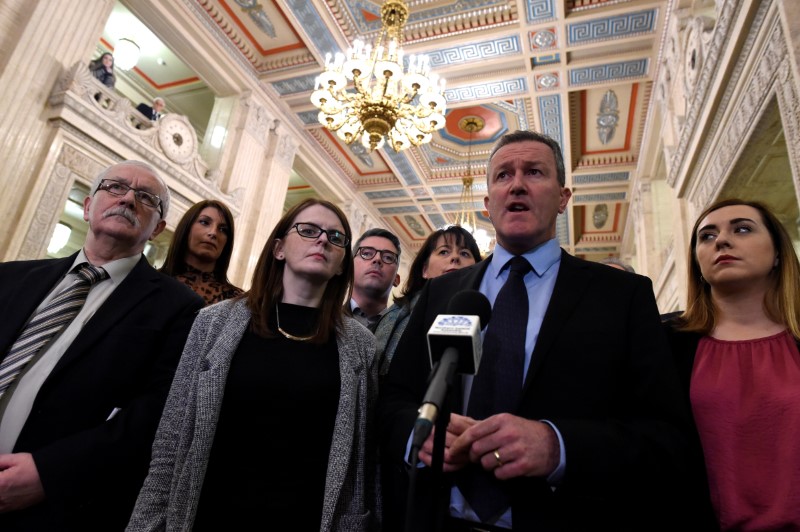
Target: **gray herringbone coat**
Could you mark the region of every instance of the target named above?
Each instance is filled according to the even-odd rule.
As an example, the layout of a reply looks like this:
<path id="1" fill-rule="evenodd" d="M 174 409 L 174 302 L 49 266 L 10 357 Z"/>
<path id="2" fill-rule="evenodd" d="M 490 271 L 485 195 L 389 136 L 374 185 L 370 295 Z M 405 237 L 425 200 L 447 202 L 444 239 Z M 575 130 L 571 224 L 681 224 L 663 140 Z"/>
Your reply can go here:
<path id="1" fill-rule="evenodd" d="M 150 470 L 135 506 L 127 531 L 188 531 L 192 529 L 221 406 L 230 363 L 250 320 L 250 314 L 242 300 L 228 300 L 202 310 L 194 323 L 171 389 L 154 443 Z M 344 325 L 337 333 L 337 343 L 340 360 L 341 393 L 331 446 L 320 530 L 350 532 L 379 529 L 380 510 L 373 431 L 371 420 L 377 395 L 377 371 L 374 336 L 352 318 L 345 317 Z M 265 522 L 274 522 L 275 516 L 265 516 Z"/>

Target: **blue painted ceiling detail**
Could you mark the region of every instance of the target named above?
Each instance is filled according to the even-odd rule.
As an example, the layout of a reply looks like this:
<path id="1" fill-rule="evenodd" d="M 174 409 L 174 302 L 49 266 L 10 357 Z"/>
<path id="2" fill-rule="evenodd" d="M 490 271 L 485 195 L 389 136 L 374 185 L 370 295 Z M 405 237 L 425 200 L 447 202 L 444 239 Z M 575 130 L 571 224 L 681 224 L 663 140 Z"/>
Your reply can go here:
<path id="1" fill-rule="evenodd" d="M 307 43 L 316 47 L 316 51 L 322 55 L 329 52 L 333 54 L 343 51 L 333 38 L 330 32 L 325 25 L 321 17 L 314 7 L 312 2 L 305 0 L 286 0 L 286 5 L 299 22 L 299 25 L 308 35 L 314 37 Z"/>
<path id="2" fill-rule="evenodd" d="M 398 175 L 407 186 L 418 185 L 422 184 L 420 178 L 415 171 L 404 154 L 395 152 L 394 150 L 388 147 L 384 147 L 382 150 L 384 154 L 388 157 L 397 169 Z"/>
<path id="3" fill-rule="evenodd" d="M 515 113 L 519 121 L 519 127 L 521 130 L 525 130 L 529 129 L 529 122 L 527 113 L 525 109 L 525 101 L 522 99 L 514 99 L 512 103 L 502 100 L 495 102 L 494 105 L 508 111 Z M 505 124 L 507 121 L 505 116 L 502 117 Z"/>
<path id="4" fill-rule="evenodd" d="M 627 194 L 624 192 L 610 192 L 612 193 L 573 195 L 572 198 L 574 203 L 604 202 L 612 201 L 621 201 L 626 199 Z"/>
<path id="5" fill-rule="evenodd" d="M 555 95 L 543 96 L 537 98 L 541 123 L 541 131 L 557 141 L 563 150 L 563 135 L 561 106 L 560 95 Z"/>
<path id="6" fill-rule="evenodd" d="M 313 110 L 315 111 L 306 111 L 297 113 L 297 115 L 303 123 L 305 125 L 319 125 L 318 117 L 319 111 Z"/>
<path id="7" fill-rule="evenodd" d="M 445 94 L 445 98 L 448 103 L 455 103 L 477 99 L 493 98 L 522 95 L 527 94 L 527 83 L 525 77 L 481 84 L 464 86 L 453 89 L 446 89 Z"/>
<path id="8" fill-rule="evenodd" d="M 456 185 L 448 185 L 431 187 L 433 193 L 437 195 L 460 194 L 463 188 L 461 184 Z M 475 178 L 473 185 L 473 191 L 481 194 L 485 193 L 487 189 L 485 181 L 483 179 L 484 176 L 473 176 Z"/>
<path id="9" fill-rule="evenodd" d="M 651 9 L 605 18 L 573 23 L 567 26 L 567 36 L 568 44 L 573 46 L 606 40 L 623 38 L 645 33 L 650 33 L 654 31 L 658 15 L 658 9 Z"/>
<path id="10" fill-rule="evenodd" d="M 569 71 L 569 82 L 570 86 L 583 85 L 646 76 L 648 71 L 649 61 L 648 57 L 636 60 L 617 62 L 607 64 L 581 68 L 576 68 Z"/>
<path id="11" fill-rule="evenodd" d="M 612 173 L 589 174 L 573 174 L 573 184 L 577 185 L 603 183 L 619 181 L 628 181 L 630 178 L 630 172 L 610 172 Z"/>
<path id="12" fill-rule="evenodd" d="M 311 91 L 314 89 L 314 82 L 316 78 L 322 71 L 320 68 L 320 72 L 314 74 L 301 76 L 271 83 L 277 92 L 282 96 L 304 92 Z"/>
<path id="13" fill-rule="evenodd" d="M 364 193 L 366 197 L 372 200 L 386 199 L 395 198 L 404 198 L 409 196 L 404 189 L 395 189 L 393 190 L 384 191 L 366 192 Z"/>
<path id="14" fill-rule="evenodd" d="M 531 58 L 531 63 L 532 67 L 542 66 L 554 64 L 560 64 L 561 61 L 559 52 L 554 54 L 542 55 Z"/>
<path id="15" fill-rule="evenodd" d="M 400 206 L 396 207 L 387 207 L 378 209 L 381 214 L 386 215 L 400 214 L 413 213 L 418 213 L 417 207 L 413 206 Z"/>
<path id="16" fill-rule="evenodd" d="M 528 0 L 526 8 L 527 20 L 530 24 L 539 23 L 553 19 L 556 17 L 554 0 Z"/>
<path id="17" fill-rule="evenodd" d="M 447 212 L 455 212 L 462 211 L 464 207 L 464 203 L 456 202 L 458 203 L 441 203 L 440 205 L 443 210 Z M 483 210 L 485 207 L 483 201 L 475 201 L 471 204 L 474 210 Z"/>
<path id="18" fill-rule="evenodd" d="M 433 224 L 435 228 L 442 228 L 450 224 L 442 215 L 438 214 L 429 214 L 429 219 Z"/>
<path id="19" fill-rule="evenodd" d="M 506 37 L 482 42 L 435 50 L 427 53 L 432 68 L 443 66 L 463 64 L 504 56 L 517 55 L 521 53 L 521 46 L 518 36 L 510 36 Z"/>

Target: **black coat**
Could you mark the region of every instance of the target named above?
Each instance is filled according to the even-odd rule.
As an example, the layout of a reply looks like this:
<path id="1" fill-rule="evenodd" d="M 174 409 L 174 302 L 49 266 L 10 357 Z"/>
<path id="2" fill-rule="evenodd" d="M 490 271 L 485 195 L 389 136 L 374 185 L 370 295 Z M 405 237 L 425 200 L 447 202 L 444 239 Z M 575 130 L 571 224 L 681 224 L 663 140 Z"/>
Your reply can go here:
<path id="1" fill-rule="evenodd" d="M 510 481 L 514 530 L 670 530 L 682 522 L 681 495 L 676 489 L 686 465 L 688 415 L 683 404 L 649 279 L 573 257 L 562 251 L 559 273 L 532 356 L 520 408 L 514 414 L 528 419 L 552 421 L 563 437 L 566 455 L 566 472 L 562 483 L 555 491 L 541 478 L 521 478 Z M 430 368 L 424 335 L 438 314 L 445 313 L 450 297 L 461 289 L 478 288 L 490 259 L 431 280 L 424 288 L 394 358 L 378 405 L 385 473 L 389 479 L 404 469 L 405 448 L 425 389 Z M 431 484 L 426 469 L 420 471 L 415 504 L 421 518 L 414 530 L 423 530 L 430 521 Z M 395 486 L 384 487 L 393 500 L 385 500 L 385 525 L 402 524 L 404 503 Z"/>
<path id="2" fill-rule="evenodd" d="M 0 515 L 0 531 L 100 530 L 104 531 L 123 530 L 148 469 L 151 445 L 171 381 L 196 311 L 204 305 L 202 299 L 181 283 L 154 270 L 143 257 L 89 320 L 55 366 L 37 394 L 30 414 L 17 440 L 14 452 L 32 452 L 46 495 L 45 501 L 27 509 Z M 28 319 L 47 294 L 67 272 L 75 259 L 74 255 L 63 259 L 0 263 L 0 352 L 6 354 Z M 122 409 L 110 420 L 106 420 L 115 408 Z"/>

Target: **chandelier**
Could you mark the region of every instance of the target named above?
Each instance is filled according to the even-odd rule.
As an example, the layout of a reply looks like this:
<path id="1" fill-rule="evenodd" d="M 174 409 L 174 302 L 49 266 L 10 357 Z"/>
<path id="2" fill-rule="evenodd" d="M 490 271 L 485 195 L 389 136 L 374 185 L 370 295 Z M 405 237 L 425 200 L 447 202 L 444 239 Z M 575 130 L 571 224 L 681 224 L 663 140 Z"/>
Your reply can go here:
<path id="1" fill-rule="evenodd" d="M 458 128 L 469 134 L 466 174 L 462 178 L 462 189 L 459 201 L 461 208 L 456 217 L 456 224 L 465 229 L 473 235 L 483 256 L 491 252 L 494 243 L 492 237 L 483 228 L 478 228 L 475 210 L 475 203 L 473 186 L 474 182 L 474 177 L 472 173 L 472 160 L 471 155 L 473 134 L 482 130 L 485 125 L 483 118 L 475 116 L 466 116 L 459 121 Z"/>
<path id="2" fill-rule="evenodd" d="M 468 116 L 461 119 L 458 124 L 459 129 L 469 134 L 467 161 L 467 169 L 466 173 L 462 178 L 462 189 L 459 202 L 461 206 L 461 210 L 456 217 L 456 224 L 466 229 L 472 233 L 476 230 L 477 226 L 475 211 L 473 186 L 474 178 L 472 174 L 471 159 L 472 144 L 473 134 L 483 129 L 485 124 L 483 119 L 475 116 Z"/>
<path id="3" fill-rule="evenodd" d="M 364 147 L 371 151 L 383 146 L 386 140 L 396 152 L 429 142 L 434 131 L 445 126 L 444 81 L 435 74 L 431 74 L 428 57 L 424 55 L 410 55 L 405 69 L 401 44 L 403 28 L 408 18 L 408 8 L 402 0 L 387 0 L 381 8 L 382 27 L 373 47 L 357 39 L 345 54 L 337 53 L 335 57 L 327 53 L 324 72 L 317 77 L 311 101 L 320 111 L 318 116 L 319 122 L 349 144 L 360 138 Z M 352 81 L 352 88 L 348 84 L 348 80 Z"/>

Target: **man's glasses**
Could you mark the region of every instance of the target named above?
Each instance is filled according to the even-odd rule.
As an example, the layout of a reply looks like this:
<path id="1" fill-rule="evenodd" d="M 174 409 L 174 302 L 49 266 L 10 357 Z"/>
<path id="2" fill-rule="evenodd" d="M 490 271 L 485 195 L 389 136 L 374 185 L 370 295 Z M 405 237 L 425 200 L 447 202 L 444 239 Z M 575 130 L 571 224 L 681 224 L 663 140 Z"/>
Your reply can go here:
<path id="1" fill-rule="evenodd" d="M 159 196 L 143 190 L 131 187 L 124 183 L 118 181 L 107 179 L 103 179 L 100 183 L 95 193 L 99 190 L 103 190 L 114 196 L 121 197 L 125 196 L 131 189 L 134 193 L 134 197 L 137 202 L 154 209 L 159 208 L 160 216 L 163 218 L 162 200 Z"/>
<path id="2" fill-rule="evenodd" d="M 326 230 L 312 223 L 296 223 L 289 230 L 295 229 L 300 236 L 307 239 L 316 239 L 324 232 L 327 236 L 328 242 L 335 246 L 344 248 L 349 245 L 350 239 L 347 235 L 337 230 L 333 229 Z"/>
<path id="3" fill-rule="evenodd" d="M 356 250 L 356 254 L 365 260 L 371 260 L 378 253 L 380 253 L 380 258 L 383 263 L 388 264 L 394 264 L 398 262 L 398 255 L 390 250 L 380 250 L 370 247 L 360 247 Z"/>

